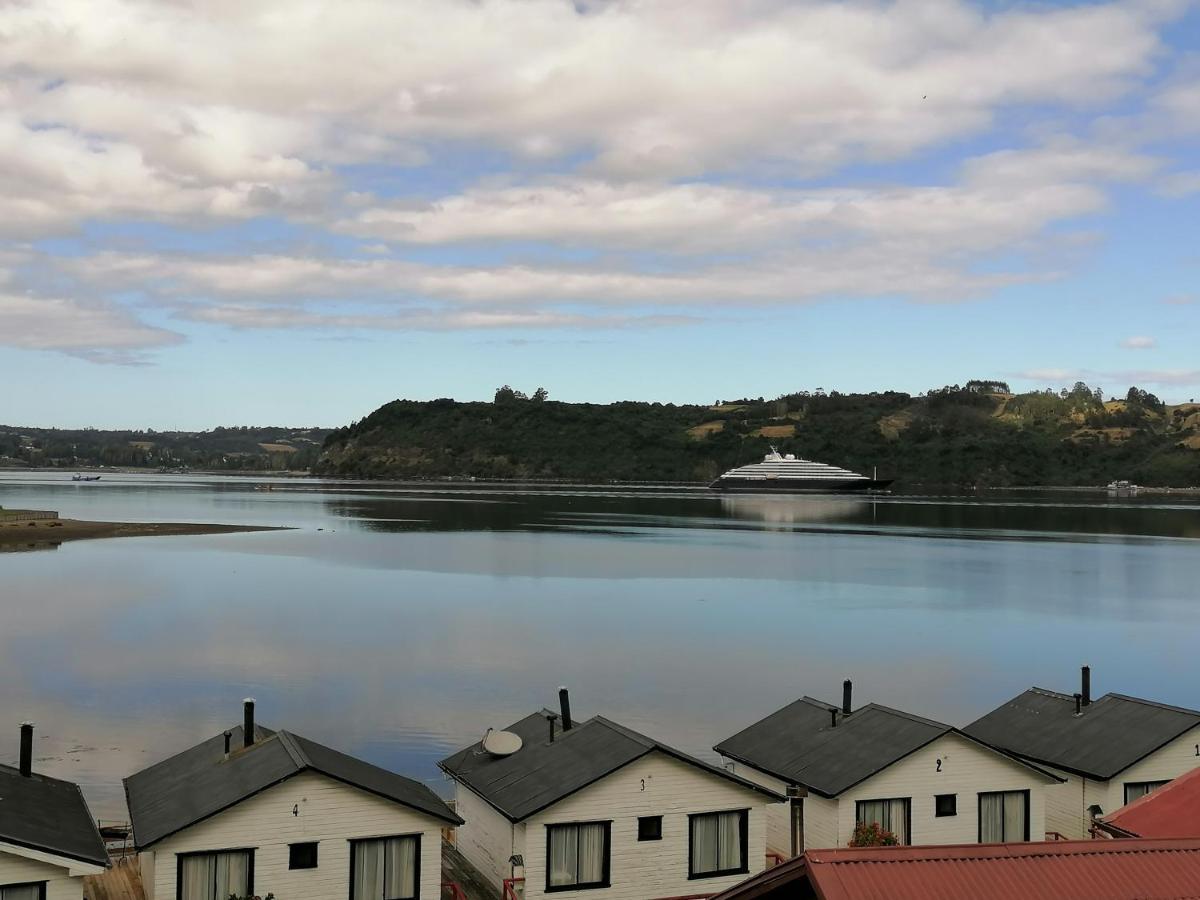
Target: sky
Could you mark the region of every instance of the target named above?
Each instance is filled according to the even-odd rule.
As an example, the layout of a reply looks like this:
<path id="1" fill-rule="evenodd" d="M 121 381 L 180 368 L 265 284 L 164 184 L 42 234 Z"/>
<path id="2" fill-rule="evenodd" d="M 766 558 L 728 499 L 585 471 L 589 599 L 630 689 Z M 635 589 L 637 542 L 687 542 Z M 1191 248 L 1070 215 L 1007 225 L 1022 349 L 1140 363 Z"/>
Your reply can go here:
<path id="1" fill-rule="evenodd" d="M 1134 383 L 1174 403 L 1200 394 L 1200 4 L 1186 0 L 1040 3 L 946 0 L 338 0 L 27 0 L 0 4 L 0 423 L 37 426 L 196 429 L 232 424 L 345 425 L 395 397 L 489 399 L 500 384 L 569 401 L 709 402 L 810 390 L 925 390 L 974 378 L 1004 379 L 1017 391 L 1085 383 L 1119 395 Z"/>

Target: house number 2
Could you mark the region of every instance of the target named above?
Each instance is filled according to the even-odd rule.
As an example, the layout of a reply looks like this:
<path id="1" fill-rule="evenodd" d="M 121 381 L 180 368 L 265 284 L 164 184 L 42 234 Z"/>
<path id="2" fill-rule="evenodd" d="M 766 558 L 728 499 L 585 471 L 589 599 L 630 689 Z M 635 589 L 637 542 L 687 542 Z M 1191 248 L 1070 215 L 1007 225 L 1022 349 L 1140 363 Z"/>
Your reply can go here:
<path id="1" fill-rule="evenodd" d="M 940 773 L 942 770 L 942 759 L 938 758 L 936 761 L 936 772 Z"/>

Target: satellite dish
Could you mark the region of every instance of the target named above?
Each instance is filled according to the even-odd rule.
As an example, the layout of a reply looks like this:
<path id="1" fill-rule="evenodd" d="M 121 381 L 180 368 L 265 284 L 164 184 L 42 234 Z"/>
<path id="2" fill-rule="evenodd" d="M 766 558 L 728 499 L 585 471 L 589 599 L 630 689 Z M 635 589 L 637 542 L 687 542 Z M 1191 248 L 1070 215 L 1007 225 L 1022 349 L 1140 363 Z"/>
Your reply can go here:
<path id="1" fill-rule="evenodd" d="M 483 739 L 482 744 L 484 750 L 493 756 L 500 757 L 508 756 L 520 750 L 523 745 L 522 738 L 517 734 L 506 731 L 496 731 L 489 728 Z"/>

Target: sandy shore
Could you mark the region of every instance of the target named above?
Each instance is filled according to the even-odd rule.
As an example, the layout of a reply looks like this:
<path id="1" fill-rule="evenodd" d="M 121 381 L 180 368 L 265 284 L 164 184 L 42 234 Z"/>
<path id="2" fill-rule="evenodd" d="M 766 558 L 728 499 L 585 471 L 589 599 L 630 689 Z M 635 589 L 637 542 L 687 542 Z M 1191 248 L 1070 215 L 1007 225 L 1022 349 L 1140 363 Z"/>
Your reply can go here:
<path id="1" fill-rule="evenodd" d="M 0 522 L 0 547 L 10 548 L 14 545 L 57 543 L 66 541 L 121 537 L 219 534 L 282 530 L 286 529 L 266 526 L 178 523 L 127 523 L 99 522 L 65 519 L 28 521 Z"/>

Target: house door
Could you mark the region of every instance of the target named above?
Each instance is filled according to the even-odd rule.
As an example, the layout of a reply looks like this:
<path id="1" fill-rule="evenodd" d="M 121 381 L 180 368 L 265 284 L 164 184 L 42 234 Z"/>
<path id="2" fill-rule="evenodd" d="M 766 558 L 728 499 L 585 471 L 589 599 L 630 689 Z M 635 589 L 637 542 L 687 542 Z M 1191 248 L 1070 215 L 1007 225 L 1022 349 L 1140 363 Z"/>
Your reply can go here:
<path id="1" fill-rule="evenodd" d="M 791 842 L 791 854 L 794 858 L 804 852 L 804 817 L 803 798 L 793 798 L 790 802 Z"/>

